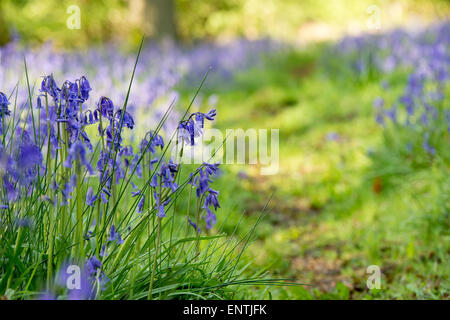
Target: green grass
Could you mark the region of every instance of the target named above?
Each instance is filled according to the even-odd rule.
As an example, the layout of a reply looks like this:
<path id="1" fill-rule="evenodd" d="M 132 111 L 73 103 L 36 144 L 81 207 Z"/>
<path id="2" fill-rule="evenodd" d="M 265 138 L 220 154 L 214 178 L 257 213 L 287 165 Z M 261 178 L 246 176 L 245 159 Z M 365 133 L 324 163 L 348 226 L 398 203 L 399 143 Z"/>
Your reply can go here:
<path id="1" fill-rule="evenodd" d="M 225 206 L 221 212 L 231 212 L 223 230 L 232 230 L 244 211 L 245 217 L 239 228 L 245 231 L 273 192 L 268 214 L 255 232 L 257 239 L 245 254 L 253 263 L 250 268 L 256 270 L 267 269 L 272 276 L 294 279 L 298 282 L 312 284 L 307 286 L 269 288 L 255 287 L 255 292 L 264 292 L 264 298 L 293 299 L 343 299 L 352 298 L 413 299 L 418 298 L 445 299 L 449 297 L 449 189 L 449 158 L 436 159 L 418 167 L 410 164 L 394 149 L 386 147 L 384 131 L 374 120 L 373 99 L 383 93 L 380 74 L 371 80 L 359 81 L 323 70 L 318 60 L 323 48 L 318 47 L 300 51 L 286 52 L 267 61 L 264 67 L 240 74 L 232 87 L 216 88 L 214 93 L 219 95 L 217 128 L 280 128 L 280 172 L 273 176 L 260 176 L 258 168 L 253 166 L 226 166 L 226 173 L 219 182 Z M 376 264 L 380 266 L 382 274 L 381 290 L 369 290 L 366 286 L 366 267 Z M 398 72 L 390 76 L 391 95 L 402 91 L 406 74 Z M 338 141 L 327 141 L 326 135 L 335 131 L 339 136 Z M 443 149 L 448 148 L 448 133 L 441 141 Z M 238 171 L 246 171 L 248 178 L 237 178 Z M 375 150 L 377 156 L 368 156 Z"/>

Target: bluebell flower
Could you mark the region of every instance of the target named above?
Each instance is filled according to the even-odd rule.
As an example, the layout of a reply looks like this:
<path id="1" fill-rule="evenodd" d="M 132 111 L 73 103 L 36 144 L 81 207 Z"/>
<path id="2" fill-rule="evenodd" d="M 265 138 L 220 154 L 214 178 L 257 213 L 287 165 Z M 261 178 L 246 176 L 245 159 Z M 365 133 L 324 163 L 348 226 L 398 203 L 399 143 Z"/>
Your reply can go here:
<path id="1" fill-rule="evenodd" d="M 85 265 L 86 272 L 87 272 L 89 276 L 95 275 L 100 268 L 102 267 L 102 263 L 100 261 L 96 256 L 92 256 L 92 257 L 86 260 Z"/>
<path id="2" fill-rule="evenodd" d="M 101 258 L 102 257 L 105 257 L 106 255 L 106 245 L 103 245 L 99 254 Z"/>
<path id="3" fill-rule="evenodd" d="M 177 171 L 177 166 L 173 162 L 169 162 L 169 164 L 162 164 L 160 168 L 160 172 L 159 176 L 161 177 L 162 183 L 162 187 L 166 188 L 170 188 L 172 191 L 176 191 L 177 185 L 175 182 L 175 174 Z"/>
<path id="4" fill-rule="evenodd" d="M 10 104 L 7 97 L 4 93 L 0 92 L 0 119 L 4 117 L 5 116 L 9 116 L 11 113 L 8 107 Z"/>
<path id="5" fill-rule="evenodd" d="M 103 188 L 101 193 L 100 194 L 101 197 L 103 202 L 106 203 L 110 200 L 109 199 L 111 196 L 110 192 L 106 189 L 108 188 Z"/>
<path id="6" fill-rule="evenodd" d="M 96 118 L 94 117 L 94 113 L 90 110 L 88 110 L 84 112 L 83 123 L 83 125 L 90 125 L 95 123 L 98 122 L 98 118 Z"/>
<path id="7" fill-rule="evenodd" d="M 123 243 L 124 242 L 121 237 L 121 236 L 117 231 L 116 233 L 115 227 L 113 224 L 110 229 L 110 236 L 108 240 L 111 241 L 116 241 L 119 245 Z"/>
<path id="8" fill-rule="evenodd" d="M 373 106 L 377 108 L 380 108 L 384 106 L 384 102 L 383 98 L 379 97 L 375 98 L 373 102 Z"/>
<path id="9" fill-rule="evenodd" d="M 216 109 L 214 109 L 210 110 L 206 115 L 205 113 L 205 118 L 211 121 L 215 119 L 214 118 L 216 115 Z"/>
<path id="10" fill-rule="evenodd" d="M 37 109 L 43 109 L 41 99 L 42 95 L 39 95 L 37 98 Z"/>
<path id="11" fill-rule="evenodd" d="M 141 140 L 140 147 L 141 154 L 145 151 L 149 149 L 153 155 L 156 151 L 156 147 L 160 147 L 161 151 L 164 147 L 164 143 L 163 138 L 159 135 L 151 131 L 147 133 L 145 138 Z M 147 135 L 151 135 L 150 136 L 149 140 L 147 140 Z M 151 143 L 150 144 L 150 145 L 147 144 Z"/>
<path id="12" fill-rule="evenodd" d="M 73 191 L 76 185 L 76 176 L 74 175 L 72 175 L 69 181 L 64 184 L 64 189 L 61 190 L 61 192 L 63 196 L 63 200 L 62 204 L 65 205 L 67 204 L 67 199 L 71 199 L 71 194 Z"/>
<path id="13" fill-rule="evenodd" d="M 137 211 L 138 213 L 142 213 L 144 204 L 145 202 L 145 197 L 143 194 L 138 204 Z"/>
<path id="14" fill-rule="evenodd" d="M 395 106 L 390 109 L 385 110 L 385 115 L 390 118 L 393 123 L 396 123 L 397 121 L 397 107 Z"/>
<path id="15" fill-rule="evenodd" d="M 219 194 L 219 192 L 214 190 L 210 188 L 208 191 L 208 195 L 205 198 L 204 204 L 204 208 L 211 206 L 214 206 L 214 209 L 217 210 L 217 208 L 220 208 L 220 205 L 218 201 L 217 197 Z"/>
<path id="16" fill-rule="evenodd" d="M 428 126 L 429 122 L 428 116 L 426 112 L 424 112 L 422 113 L 420 118 L 423 126 Z"/>
<path id="17" fill-rule="evenodd" d="M 436 154 L 436 150 L 433 146 L 429 144 L 429 133 L 425 133 L 425 134 L 422 146 L 425 151 L 432 155 L 434 155 Z"/>
<path id="18" fill-rule="evenodd" d="M 59 101 L 59 97 L 61 89 L 59 89 L 53 77 L 53 75 L 48 75 L 50 76 L 45 76 L 41 84 L 41 88 L 40 91 L 49 94 L 55 101 L 55 102 Z"/>
<path id="19" fill-rule="evenodd" d="M 210 177 L 209 176 L 217 174 L 219 169 L 219 163 L 211 164 L 204 162 L 203 164 L 205 171 L 206 176 Z"/>
<path id="20" fill-rule="evenodd" d="M 152 177 L 150 184 L 150 187 L 156 188 L 158 185 L 158 175 L 156 174 L 155 173 Z"/>
<path id="21" fill-rule="evenodd" d="M 180 142 L 185 143 L 192 146 L 195 145 L 195 138 L 200 136 L 202 134 L 202 130 L 204 126 L 204 119 L 212 121 L 216 115 L 216 110 L 212 108 L 208 113 L 204 113 L 198 112 L 191 114 L 188 119 L 179 123 L 178 128 L 178 138 Z"/>
<path id="22" fill-rule="evenodd" d="M 98 102 L 96 111 L 97 111 L 103 116 L 101 117 L 105 117 L 111 120 L 113 118 L 114 114 L 114 105 L 112 101 L 109 98 L 102 96 Z"/>
<path id="23" fill-rule="evenodd" d="M 376 114 L 376 122 L 381 125 L 384 125 L 385 124 L 384 117 L 383 113 L 380 112 Z"/>
<path id="24" fill-rule="evenodd" d="M 327 132 L 326 139 L 328 141 L 338 141 L 339 139 L 339 134 L 335 132 L 329 132 L 328 134 Z"/>
<path id="25" fill-rule="evenodd" d="M 42 163 L 43 157 L 40 149 L 37 145 L 31 144 L 27 144 L 20 146 L 20 150 L 19 154 L 18 161 L 19 164 L 22 169 L 26 169 L 31 168 L 37 165 L 41 165 Z"/>
<path id="26" fill-rule="evenodd" d="M 121 109 L 116 112 L 116 118 L 119 124 L 122 118 L 123 117 L 122 123 L 123 126 L 124 124 L 127 128 L 132 129 L 133 129 L 134 125 L 134 121 L 132 117 L 127 111 L 124 111 Z M 122 117 L 122 112 L 123 114 L 123 116 Z"/>
<path id="27" fill-rule="evenodd" d="M 93 194 L 93 190 L 92 187 L 89 187 L 86 196 L 86 204 L 89 206 L 93 207 L 98 197 L 97 196 Z"/>
<path id="28" fill-rule="evenodd" d="M 157 209 L 156 215 L 160 218 L 162 218 L 166 217 L 165 210 L 165 206 L 166 206 L 170 203 L 171 199 L 168 199 L 163 202 L 161 202 L 160 196 L 155 192 L 154 191 L 155 205 L 155 206 Z"/>
<path id="29" fill-rule="evenodd" d="M 47 291 L 45 292 L 38 297 L 37 300 L 57 300 L 57 298 L 55 294 L 51 292 Z"/>
<path id="30" fill-rule="evenodd" d="M 189 218 L 188 217 L 188 222 L 194 229 L 194 231 L 195 229 L 197 233 L 200 233 L 201 231 L 200 227 Z"/>
<path id="31" fill-rule="evenodd" d="M 216 215 L 208 208 L 206 208 L 206 212 L 207 212 L 206 216 L 203 216 L 203 220 L 204 219 L 206 223 L 206 227 L 207 229 L 211 229 L 216 223 Z"/>
<path id="32" fill-rule="evenodd" d="M 89 82 L 86 78 L 85 76 L 82 76 L 79 81 L 80 85 L 80 96 L 85 102 L 89 97 L 89 93 L 92 89 Z"/>
<path id="33" fill-rule="evenodd" d="M 33 221 L 29 218 L 19 218 L 21 219 L 17 219 L 16 222 L 17 226 L 27 228 L 31 228 L 33 225 Z"/>

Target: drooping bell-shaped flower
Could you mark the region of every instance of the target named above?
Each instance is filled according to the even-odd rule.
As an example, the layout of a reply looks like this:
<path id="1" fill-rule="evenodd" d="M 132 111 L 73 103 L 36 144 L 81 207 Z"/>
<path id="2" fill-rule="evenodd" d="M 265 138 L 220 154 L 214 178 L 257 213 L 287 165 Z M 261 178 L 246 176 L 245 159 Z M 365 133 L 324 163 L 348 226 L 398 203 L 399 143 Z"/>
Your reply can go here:
<path id="1" fill-rule="evenodd" d="M 80 98 L 84 101 L 88 100 L 89 96 L 89 93 L 92 89 L 89 82 L 86 78 L 85 76 L 82 76 L 79 81 L 80 87 Z"/>

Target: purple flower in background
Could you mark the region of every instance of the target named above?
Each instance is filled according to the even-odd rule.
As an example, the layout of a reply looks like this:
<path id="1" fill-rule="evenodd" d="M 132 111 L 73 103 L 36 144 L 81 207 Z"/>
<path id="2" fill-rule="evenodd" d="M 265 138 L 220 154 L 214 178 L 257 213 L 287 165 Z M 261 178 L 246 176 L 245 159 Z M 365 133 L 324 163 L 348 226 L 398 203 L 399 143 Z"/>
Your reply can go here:
<path id="1" fill-rule="evenodd" d="M 98 259 L 96 256 L 92 256 L 92 257 L 86 260 L 85 265 L 85 269 L 89 276 L 94 276 L 97 272 L 102 266 L 102 264 Z"/>
<path id="2" fill-rule="evenodd" d="M 397 107 L 395 106 L 390 109 L 385 110 L 385 115 L 389 118 L 390 118 L 393 123 L 396 123 L 397 121 Z"/>
<path id="3" fill-rule="evenodd" d="M 380 108 L 384 106 L 384 102 L 383 98 L 379 97 L 375 98 L 373 102 L 373 106 L 376 108 Z"/>
<path id="4" fill-rule="evenodd" d="M 115 230 L 115 226 L 113 224 L 110 229 L 110 236 L 108 240 L 111 241 L 116 241 L 119 245 L 123 243 L 124 241 L 122 239 L 120 234 Z"/>
<path id="5" fill-rule="evenodd" d="M 206 119 L 210 120 L 210 121 L 214 120 L 214 118 L 216 115 L 216 109 L 214 109 L 210 110 L 207 114 L 204 115 Z"/>
<path id="6" fill-rule="evenodd" d="M 31 228 L 33 225 L 33 221 L 29 218 L 21 218 L 16 220 L 17 226 L 27 228 Z"/>
<path id="7" fill-rule="evenodd" d="M 154 191 L 155 205 L 155 206 L 157 209 L 156 215 L 160 218 L 162 218 L 166 217 L 165 208 L 170 202 L 172 200 L 168 199 L 162 203 L 161 202 L 160 196 L 155 192 Z"/>
<path id="8" fill-rule="evenodd" d="M 72 162 L 75 161 L 79 161 L 80 165 L 84 165 L 88 170 L 90 174 L 93 174 L 94 172 L 90 163 L 87 161 L 86 156 L 86 151 L 83 145 L 80 141 L 77 141 L 70 147 L 67 159 L 64 163 L 64 166 L 68 168 L 72 168 Z"/>
<path id="9" fill-rule="evenodd" d="M 196 223 L 194 223 L 189 217 L 188 222 L 194 229 L 194 231 L 195 229 L 197 233 L 200 233 L 201 231 L 200 227 L 198 227 Z"/>
<path id="10" fill-rule="evenodd" d="M 436 150 L 433 146 L 429 144 L 429 137 L 430 137 L 429 133 L 426 133 L 424 137 L 423 143 L 422 145 L 424 150 L 429 153 L 429 154 L 434 155 L 436 154 Z"/>
<path id="11" fill-rule="evenodd" d="M 338 141 L 340 137 L 338 133 L 334 132 L 329 132 L 326 136 L 326 140 L 329 141 Z"/>
<path id="12" fill-rule="evenodd" d="M 97 196 L 93 194 L 93 191 L 92 187 L 89 187 L 86 196 L 86 204 L 91 207 L 93 207 L 98 197 Z"/>
<path id="13" fill-rule="evenodd" d="M 41 88 L 40 90 L 41 92 L 49 94 L 55 101 L 59 101 L 59 94 L 61 90 L 58 87 L 55 80 L 54 81 L 53 75 L 48 75 L 50 76 L 45 76 L 41 84 Z"/>
<path id="14" fill-rule="evenodd" d="M 185 143 L 192 146 L 195 145 L 195 138 L 200 136 L 202 134 L 202 130 L 204 126 L 204 119 L 212 121 L 216 115 L 216 110 L 212 108 L 208 113 L 204 113 L 198 112 L 191 114 L 188 119 L 179 123 L 178 128 L 178 138 L 180 142 Z"/>
<path id="15" fill-rule="evenodd" d="M 140 200 L 138 204 L 137 211 L 138 213 L 142 213 L 144 204 L 145 202 L 145 196 L 143 195 Z"/>
<path id="16" fill-rule="evenodd" d="M 218 201 L 217 197 L 219 194 L 219 192 L 212 189 L 208 189 L 208 194 L 205 199 L 204 204 L 204 208 L 211 206 L 214 206 L 214 209 L 217 210 L 217 208 L 220 208 L 220 205 Z"/>

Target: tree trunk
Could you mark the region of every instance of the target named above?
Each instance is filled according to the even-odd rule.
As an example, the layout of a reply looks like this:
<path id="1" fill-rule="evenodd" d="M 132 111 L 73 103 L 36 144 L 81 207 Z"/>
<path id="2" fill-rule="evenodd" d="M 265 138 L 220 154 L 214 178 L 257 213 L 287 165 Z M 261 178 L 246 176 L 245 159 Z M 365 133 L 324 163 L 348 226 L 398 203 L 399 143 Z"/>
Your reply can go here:
<path id="1" fill-rule="evenodd" d="M 176 35 L 175 8 L 174 0 L 132 0 L 130 3 L 130 9 L 131 19 L 142 28 L 146 36 L 151 38 L 162 39 L 168 38 L 175 39 Z"/>

